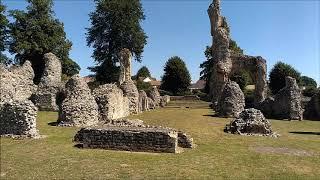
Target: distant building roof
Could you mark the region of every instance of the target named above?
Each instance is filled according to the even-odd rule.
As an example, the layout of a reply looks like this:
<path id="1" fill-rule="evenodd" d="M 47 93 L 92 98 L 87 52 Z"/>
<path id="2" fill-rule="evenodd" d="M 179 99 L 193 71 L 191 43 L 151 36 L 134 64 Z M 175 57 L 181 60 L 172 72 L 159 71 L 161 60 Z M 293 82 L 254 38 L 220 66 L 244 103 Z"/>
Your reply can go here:
<path id="1" fill-rule="evenodd" d="M 153 80 L 149 82 L 152 86 L 157 86 L 158 88 L 161 84 L 161 81 Z"/>
<path id="2" fill-rule="evenodd" d="M 190 89 L 204 89 L 205 87 L 206 81 L 204 80 L 198 80 L 197 82 L 190 85 L 189 88 Z"/>
<path id="3" fill-rule="evenodd" d="M 93 76 L 89 76 L 91 75 L 87 76 L 83 77 L 83 78 L 86 83 L 95 81 L 95 77 Z"/>

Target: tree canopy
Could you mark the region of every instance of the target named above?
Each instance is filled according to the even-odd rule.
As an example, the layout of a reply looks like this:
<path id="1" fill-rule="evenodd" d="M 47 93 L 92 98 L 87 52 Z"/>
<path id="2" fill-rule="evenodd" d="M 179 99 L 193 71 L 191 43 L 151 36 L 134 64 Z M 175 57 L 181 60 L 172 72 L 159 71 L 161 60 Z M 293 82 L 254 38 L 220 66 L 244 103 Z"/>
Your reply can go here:
<path id="1" fill-rule="evenodd" d="M 162 90 L 168 91 L 176 95 L 178 94 L 182 94 L 188 91 L 188 87 L 190 86 L 191 80 L 190 74 L 187 68 L 185 63 L 180 57 L 176 56 L 174 56 L 169 59 L 166 63 L 165 67 L 164 68 L 164 74 L 162 78 L 162 82 L 161 87 Z"/>
<path id="2" fill-rule="evenodd" d="M 270 72 L 269 77 L 269 87 L 272 93 L 275 94 L 280 90 L 285 87 L 286 83 L 285 80 L 286 76 L 289 76 L 295 78 L 298 84 L 300 81 L 300 72 L 299 72 L 290 65 L 282 62 L 277 62 L 279 63 L 276 63 Z"/>
<path id="3" fill-rule="evenodd" d="M 151 77 L 151 75 L 149 70 L 146 66 L 142 66 L 144 67 L 141 67 L 138 71 L 136 75 L 136 78 L 139 79 L 139 77 Z"/>
<path id="4" fill-rule="evenodd" d="M 301 76 L 300 81 L 300 86 L 310 87 L 317 88 L 317 83 L 314 79 L 307 76 Z"/>
<path id="5" fill-rule="evenodd" d="M 15 21 L 9 24 L 9 28 L 11 37 L 9 43 L 9 49 L 10 53 L 15 54 L 15 61 L 18 63 L 23 63 L 27 60 L 31 61 L 35 74 L 35 83 L 39 82 L 44 69 L 44 64 L 43 55 L 46 53 L 51 52 L 55 54 L 61 61 L 63 69 L 62 73 L 70 76 L 79 72 L 80 68 L 76 63 L 69 58 L 69 51 L 71 50 L 72 44 L 66 37 L 66 33 L 64 31 L 64 25 L 57 19 L 55 19 L 53 9 L 53 0 L 27 0 L 28 4 L 27 11 L 15 10 L 9 12 Z"/>
<path id="6" fill-rule="evenodd" d="M 6 48 L 7 39 L 8 37 L 8 33 L 7 29 L 9 21 L 8 20 L 5 15 L 6 9 L 7 8 L 3 5 L 1 0 L 0 1 L 0 63 L 9 63 L 9 58 L 4 55 L 6 54 L 3 54 L 3 50 L 4 52 Z"/>
<path id="7" fill-rule="evenodd" d="M 117 68 L 117 64 L 119 61 L 119 52 L 124 48 L 130 49 L 136 61 L 140 62 L 147 37 L 140 24 L 145 18 L 140 0 L 95 0 L 96 4 L 96 10 L 90 14 L 91 27 L 87 29 L 87 42 L 88 46 L 92 46 L 94 50 L 92 57 L 93 57 L 97 65 L 88 69 L 95 73 L 97 81 L 105 83 L 113 82 L 118 80 L 119 68 Z"/>

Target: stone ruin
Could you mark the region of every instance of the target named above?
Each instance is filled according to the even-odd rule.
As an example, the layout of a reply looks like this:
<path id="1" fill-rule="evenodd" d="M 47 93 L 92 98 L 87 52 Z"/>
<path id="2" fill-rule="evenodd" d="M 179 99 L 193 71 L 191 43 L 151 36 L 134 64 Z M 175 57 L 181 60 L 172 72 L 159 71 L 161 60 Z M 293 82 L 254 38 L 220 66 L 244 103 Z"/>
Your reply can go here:
<path id="1" fill-rule="evenodd" d="M 37 128 L 36 130 L 36 125 L 37 109 L 33 103 L 28 99 L 34 91 L 35 91 L 36 87 L 33 83 L 34 73 L 30 62 L 26 61 L 22 66 L 12 66 L 8 68 L 2 65 L 0 65 L 0 127 L 0 136 L 19 137 L 25 137 L 36 138 L 40 137 Z"/>
<path id="2" fill-rule="evenodd" d="M 16 101 L 4 102 L 0 102 L 0 136 L 17 137 L 21 137 L 38 138 L 39 136 L 39 132 L 36 127 L 37 107 L 29 100 L 26 100 L 22 101 Z"/>
<path id="3" fill-rule="evenodd" d="M 217 111 L 219 116 L 226 117 L 238 117 L 239 114 L 244 110 L 245 104 L 245 99 L 244 95 L 239 86 L 236 82 L 230 81 L 228 82 L 227 82 L 221 94 L 220 98 L 218 102 L 218 107 Z"/>
<path id="4" fill-rule="evenodd" d="M 225 17 L 221 16 L 220 9 L 220 0 L 214 0 L 208 10 L 211 26 L 211 34 L 213 38 L 212 51 L 213 62 L 212 75 L 210 78 L 210 95 L 212 98 L 213 108 L 217 111 L 220 116 L 235 117 L 243 110 L 243 98 L 244 96 L 241 90 L 233 85 L 232 92 L 230 88 L 225 86 L 230 85 L 230 77 L 242 70 L 246 70 L 250 73 L 255 84 L 254 101 L 254 107 L 261 110 L 267 118 L 286 119 L 293 119 L 302 120 L 303 111 L 301 105 L 301 93 L 299 88 L 294 79 L 290 78 L 287 78 L 287 86 L 279 92 L 274 98 L 270 97 L 266 99 L 267 89 L 267 83 L 266 76 L 267 70 L 266 61 L 261 57 L 256 57 L 231 53 L 229 48 L 230 38 L 229 27 Z"/>
<path id="5" fill-rule="evenodd" d="M 36 87 L 33 83 L 34 74 L 30 61 L 26 61 L 22 66 L 17 66 L 15 65 L 8 68 L 3 65 L 0 65 L 0 79 L 1 77 L 0 86 L 0 101 L 10 101 L 14 100 L 21 101 L 28 99 L 31 95 L 31 94 L 35 92 L 36 88 Z"/>
<path id="6" fill-rule="evenodd" d="M 294 78 L 290 77 L 286 77 L 286 86 L 282 89 L 273 97 L 268 97 L 264 102 L 260 103 L 258 107 L 264 114 L 267 118 L 286 119 L 293 120 L 302 120 L 303 118 L 303 111 L 301 103 L 301 91 Z"/>
<path id="7" fill-rule="evenodd" d="M 141 128 L 141 127 L 108 127 L 104 128 L 86 128 L 82 129 L 77 133 L 75 137 L 75 141 L 80 142 L 84 148 L 92 148 L 111 149 L 115 150 L 138 151 L 156 152 L 160 152 L 177 153 L 178 135 L 175 131 L 168 129 Z"/>
<path id="8" fill-rule="evenodd" d="M 170 96 L 166 95 L 165 95 L 161 97 L 160 102 L 160 107 L 165 107 L 170 101 Z"/>
<path id="9" fill-rule="evenodd" d="M 176 153 L 180 152 L 178 147 L 185 148 L 194 148 L 193 139 L 188 135 L 180 131 L 170 128 L 159 127 L 153 126 L 144 125 L 141 120 L 121 120 L 117 122 L 113 120 L 114 126 L 110 125 L 110 124 L 98 127 L 92 128 L 93 127 L 83 128 L 78 131 L 74 138 L 74 141 L 79 143 L 83 148 L 94 148 L 107 149 L 118 150 L 133 151 L 156 152 Z"/>
<path id="10" fill-rule="evenodd" d="M 130 113 L 135 114 L 139 113 L 139 92 L 136 86 L 132 80 L 130 81 L 126 81 L 121 84 L 120 87 L 122 90 L 124 94 L 124 96 L 128 97 L 129 101 L 129 107 Z"/>
<path id="11" fill-rule="evenodd" d="M 315 94 L 307 104 L 305 108 L 304 116 L 306 119 L 313 120 L 320 120 L 320 91 L 316 94 Z"/>
<path id="12" fill-rule="evenodd" d="M 98 106 L 96 102 L 94 97 L 92 96 L 91 91 L 88 86 L 84 79 L 77 75 L 73 75 L 65 85 L 65 93 L 66 97 L 63 101 L 59 113 L 59 125 L 64 126 L 89 126 L 96 125 L 99 121 L 99 117 Z"/>
<path id="13" fill-rule="evenodd" d="M 231 121 L 229 125 L 228 123 L 223 131 L 234 134 L 245 135 L 253 135 L 266 136 L 270 136 L 277 137 L 277 134 L 273 133 L 272 128 L 271 130 L 271 125 L 270 121 L 268 121 L 260 111 L 256 109 L 250 108 L 251 109 L 246 109 L 240 113 L 239 117 Z"/>
<path id="14" fill-rule="evenodd" d="M 148 100 L 149 100 L 147 95 L 145 91 L 144 90 L 140 90 L 139 93 L 139 112 L 147 111 L 150 110 Z"/>
<path id="15" fill-rule="evenodd" d="M 209 6 L 208 13 L 210 19 L 211 27 L 211 34 L 213 39 L 212 50 L 212 55 L 214 62 L 212 74 L 209 85 L 210 89 L 210 96 L 212 97 L 212 101 L 214 109 L 219 109 L 219 100 L 226 84 L 230 81 L 230 77 L 234 74 L 241 70 L 245 69 L 249 71 L 252 75 L 255 82 L 255 105 L 265 100 L 266 92 L 267 88 L 266 71 L 266 61 L 260 57 L 244 56 L 245 55 L 232 54 L 229 48 L 230 38 L 229 27 L 225 17 L 221 16 L 220 9 L 220 0 L 214 0 L 212 4 Z"/>
<path id="16" fill-rule="evenodd" d="M 58 104 L 61 102 L 57 102 L 57 99 L 59 99 L 59 95 L 62 90 L 62 83 L 61 81 L 62 69 L 60 60 L 52 53 L 47 53 L 44 55 L 45 67 L 45 68 L 36 92 L 32 95 L 31 99 L 39 109 L 39 110 L 46 111 L 58 111 L 59 109 Z"/>
<path id="17" fill-rule="evenodd" d="M 106 84 L 100 86 L 93 91 L 93 96 L 94 96 L 99 108 L 99 117 L 100 121 L 104 121 L 107 122 L 111 120 L 122 118 L 130 115 L 129 102 L 129 101 L 128 97 L 124 96 L 123 91 L 114 84 Z"/>
<path id="18" fill-rule="evenodd" d="M 148 97 L 149 97 L 151 98 L 153 102 L 155 107 L 159 107 L 160 106 L 161 98 L 160 94 L 157 88 L 158 87 L 152 87 L 152 90 L 148 93 Z"/>
<path id="19" fill-rule="evenodd" d="M 135 114 L 139 113 L 139 93 L 137 88 L 131 78 L 131 60 L 132 56 L 130 50 L 126 49 L 123 49 L 120 53 L 120 71 L 119 82 L 118 80 L 121 89 L 123 90 L 125 97 L 126 95 L 129 99 L 129 106 L 130 112 Z"/>

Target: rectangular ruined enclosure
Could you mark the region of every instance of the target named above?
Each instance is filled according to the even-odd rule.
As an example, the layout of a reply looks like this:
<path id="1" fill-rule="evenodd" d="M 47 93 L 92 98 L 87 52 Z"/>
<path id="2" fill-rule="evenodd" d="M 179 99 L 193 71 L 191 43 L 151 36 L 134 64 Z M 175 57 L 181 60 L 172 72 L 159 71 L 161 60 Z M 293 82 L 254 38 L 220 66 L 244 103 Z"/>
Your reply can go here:
<path id="1" fill-rule="evenodd" d="M 129 127 L 105 127 L 103 128 L 84 128 L 79 131 L 76 135 L 74 140 L 82 144 L 83 148 L 98 148 L 116 150 L 135 151 L 154 152 L 158 152 L 177 153 L 178 139 L 178 132 L 173 130 L 162 128 L 151 128 Z"/>

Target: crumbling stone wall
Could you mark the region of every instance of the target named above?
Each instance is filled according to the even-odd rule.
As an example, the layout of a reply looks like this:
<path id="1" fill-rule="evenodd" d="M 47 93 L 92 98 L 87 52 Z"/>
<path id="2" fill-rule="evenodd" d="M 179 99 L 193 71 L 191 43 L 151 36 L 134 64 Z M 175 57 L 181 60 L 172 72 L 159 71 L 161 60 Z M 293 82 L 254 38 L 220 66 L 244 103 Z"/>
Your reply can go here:
<path id="1" fill-rule="evenodd" d="M 123 48 L 125 49 L 122 49 L 119 55 L 120 57 L 120 69 L 119 84 L 121 85 L 123 82 L 128 81 L 132 81 L 131 76 L 131 63 L 132 55 L 129 49 Z"/>
<path id="2" fill-rule="evenodd" d="M 272 132 L 270 120 L 269 122 L 260 111 L 256 109 L 250 108 L 251 109 L 246 109 L 242 112 L 240 113 L 239 117 L 231 121 L 230 124 L 226 125 L 226 128 L 223 130 L 226 132 L 242 135 L 255 135 L 272 136 L 276 136 L 276 134 Z"/>
<path id="3" fill-rule="evenodd" d="M 150 128 L 128 127 L 105 127 L 103 128 L 84 128 L 79 131 L 75 136 L 74 140 L 82 144 L 84 148 L 95 148 L 110 149 L 132 151 L 162 152 L 175 153 L 177 152 L 178 140 L 178 133 L 174 130 L 162 128 Z"/>
<path id="4" fill-rule="evenodd" d="M 31 99 L 39 109 L 39 110 L 48 111 L 58 111 L 57 95 L 62 91 L 63 87 L 61 81 L 62 69 L 60 60 L 52 53 L 46 53 L 44 56 L 45 68 L 36 92 L 33 94 Z"/>
<path id="5" fill-rule="evenodd" d="M 257 108 L 260 109 L 267 118 L 283 119 L 296 120 L 302 120 L 303 118 L 303 111 L 301 103 L 301 91 L 294 78 L 290 77 L 286 77 L 286 86 L 277 93 L 274 97 L 270 97 L 266 99 L 266 100 L 259 104 Z"/>
<path id="6" fill-rule="evenodd" d="M 161 101 L 161 97 L 159 92 L 157 88 L 158 87 L 153 87 L 151 91 L 148 93 L 148 97 L 150 97 L 153 101 L 154 105 L 157 107 L 159 107 Z"/>
<path id="7" fill-rule="evenodd" d="M 147 111 L 149 110 L 149 106 L 148 99 L 146 92 L 144 90 L 140 90 L 139 93 L 139 112 Z"/>
<path id="8" fill-rule="evenodd" d="M 160 106 L 163 107 L 165 107 L 170 101 L 170 96 L 166 95 L 162 96 L 161 97 L 160 102 Z"/>
<path id="9" fill-rule="evenodd" d="M 265 99 L 267 87 L 266 74 L 266 61 L 260 57 L 245 56 L 236 54 L 232 55 L 229 49 L 230 37 L 229 31 L 229 27 L 225 18 L 226 17 L 221 16 L 220 9 L 220 0 L 214 0 L 212 4 L 209 6 L 208 13 L 210 19 L 211 27 L 211 34 L 213 39 L 212 48 L 212 55 L 214 62 L 212 69 L 212 73 L 209 84 L 210 90 L 210 95 L 212 99 L 214 109 L 218 109 L 218 102 L 220 98 L 222 92 L 226 83 L 230 81 L 230 77 L 236 72 L 240 70 L 247 70 L 253 74 L 253 78 L 256 82 L 255 97 L 255 105 L 261 102 Z"/>
<path id="10" fill-rule="evenodd" d="M 98 87 L 99 88 L 94 89 L 93 94 L 98 105 L 99 109 L 99 117 L 100 121 L 105 121 L 110 122 L 108 121 L 112 120 L 125 117 L 130 115 L 129 103 L 129 99 L 123 95 L 123 91 L 114 84 L 106 84 Z"/>
<path id="11" fill-rule="evenodd" d="M 0 101 L 24 100 L 28 99 L 36 89 L 36 86 L 33 84 L 34 72 L 31 65 L 30 61 L 26 61 L 22 66 L 11 66 L 10 68 L 6 68 L 4 65 L 0 65 Z"/>
<path id="12" fill-rule="evenodd" d="M 131 61 L 132 55 L 129 49 L 124 48 L 126 49 L 121 50 L 120 55 L 119 53 L 120 59 L 120 74 L 118 82 L 120 86 L 120 87 L 123 91 L 124 95 L 128 97 L 129 99 L 129 108 L 131 113 L 135 114 L 139 113 L 139 93 L 137 88 L 131 78 Z"/>
<path id="13" fill-rule="evenodd" d="M 178 146 L 184 148 L 194 148 L 193 138 L 187 134 L 183 132 L 179 131 L 178 134 Z"/>
<path id="14" fill-rule="evenodd" d="M 126 81 L 121 84 L 120 87 L 123 90 L 124 96 L 128 97 L 129 101 L 129 108 L 131 113 L 136 114 L 139 112 L 139 93 L 137 88 L 133 81 L 132 80 L 130 81 Z"/>
<path id="15" fill-rule="evenodd" d="M 61 61 L 52 53 L 46 53 L 44 56 L 45 67 L 44 70 L 43 74 L 40 81 L 40 84 L 46 86 L 55 86 L 60 85 L 61 81 L 62 69 L 61 65 Z"/>
<path id="16" fill-rule="evenodd" d="M 225 85 L 228 81 L 232 66 L 231 55 L 229 48 L 229 43 L 230 39 L 229 28 L 225 18 L 220 14 L 220 0 L 216 0 L 209 6 L 208 13 L 210 19 L 211 27 L 212 45 L 212 55 L 215 63 L 212 69 L 212 75 L 210 78 L 210 84 L 209 82 L 211 96 L 213 97 L 212 101 L 215 107 L 218 103 L 219 97 L 223 90 Z"/>
<path id="17" fill-rule="evenodd" d="M 307 104 L 305 108 L 305 110 L 304 115 L 305 119 L 314 120 L 320 120 L 320 92 L 317 92 L 319 93 L 315 94 Z"/>
<path id="18" fill-rule="evenodd" d="M 252 74 L 252 78 L 255 83 L 254 102 L 255 106 L 256 105 L 260 103 L 265 100 L 267 93 L 267 77 L 266 79 L 267 73 L 267 69 L 266 60 L 259 56 L 257 57 L 250 56 L 244 55 L 233 55 L 232 57 L 231 55 L 232 63 L 232 67 L 230 75 L 231 76 L 235 73 L 242 70 L 246 70 Z"/>
<path id="19" fill-rule="evenodd" d="M 147 99 L 148 99 L 148 103 L 149 109 L 156 109 L 157 107 L 154 101 L 153 102 L 153 98 L 152 100 L 149 96 Z"/>
<path id="20" fill-rule="evenodd" d="M 29 100 L 24 100 L 26 101 L 16 101 L 0 102 L 0 135 L 2 136 L 21 137 L 28 137 L 35 138 L 39 136 L 39 132 L 36 128 L 36 124 L 37 110 L 36 106 Z"/>
<path id="21" fill-rule="evenodd" d="M 224 117 L 236 117 L 244 110 L 245 104 L 245 99 L 244 95 L 239 86 L 236 82 L 230 81 L 224 87 L 224 89 L 220 97 L 218 107 L 218 115 Z"/>
<path id="22" fill-rule="evenodd" d="M 73 75 L 65 85 L 65 93 L 66 97 L 63 101 L 59 111 L 59 125 L 64 126 L 89 126 L 97 124 L 99 121 L 98 119 L 99 115 L 98 110 L 98 106 L 85 80 L 78 75 Z"/>

